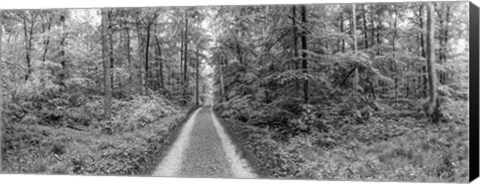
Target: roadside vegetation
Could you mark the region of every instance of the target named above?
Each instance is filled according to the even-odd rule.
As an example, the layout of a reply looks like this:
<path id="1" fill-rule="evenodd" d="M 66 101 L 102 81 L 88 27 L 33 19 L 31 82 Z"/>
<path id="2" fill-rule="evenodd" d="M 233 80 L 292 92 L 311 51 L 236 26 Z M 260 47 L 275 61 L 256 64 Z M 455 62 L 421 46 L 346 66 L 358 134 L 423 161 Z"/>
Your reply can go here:
<path id="1" fill-rule="evenodd" d="M 212 57 L 215 65 L 216 99 L 215 111 L 224 119 L 223 124 L 245 157 L 261 176 L 268 178 L 297 178 L 331 180 L 436 182 L 467 182 L 469 174 L 469 143 L 468 50 L 465 46 L 468 35 L 462 30 L 468 23 L 464 20 L 467 3 L 401 3 L 347 4 L 235 7 L 223 7 L 215 20 L 215 27 L 226 31 L 218 33 Z"/>
<path id="2" fill-rule="evenodd" d="M 9 103 L 5 115 L 12 118 L 4 124 L 3 139 L 3 172 L 10 173 L 66 174 L 111 175 L 149 175 L 159 162 L 160 154 L 168 148 L 165 143 L 173 131 L 178 131 L 177 127 L 184 121 L 186 112 L 184 109 L 158 96 L 132 96 L 119 100 L 113 100 L 112 106 L 113 118 L 109 120 L 102 119 L 102 97 L 93 95 L 65 96 L 57 96 L 58 93 L 50 93 L 51 97 L 45 94 L 27 94 L 21 97 L 18 103 Z M 62 111 L 57 110 L 64 107 Z"/>

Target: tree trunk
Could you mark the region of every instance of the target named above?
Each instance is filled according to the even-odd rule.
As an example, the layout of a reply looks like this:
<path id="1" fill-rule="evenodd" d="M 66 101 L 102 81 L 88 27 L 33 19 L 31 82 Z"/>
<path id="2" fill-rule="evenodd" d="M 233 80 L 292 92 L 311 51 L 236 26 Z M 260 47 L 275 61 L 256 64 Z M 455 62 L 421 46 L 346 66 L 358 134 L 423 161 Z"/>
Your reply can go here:
<path id="1" fill-rule="evenodd" d="M 184 74 L 183 72 L 184 78 L 183 78 L 184 80 L 183 92 L 184 100 L 184 105 L 186 105 L 188 100 L 187 99 L 188 78 L 187 76 L 188 68 L 188 31 L 188 18 L 186 12 L 185 13 L 185 37 L 184 42 L 185 40 L 184 48 L 185 46 L 184 53 L 184 61 L 185 59 L 184 66 Z"/>
<path id="2" fill-rule="evenodd" d="M 356 27 L 356 8 L 355 4 L 352 4 L 352 17 L 353 27 L 352 34 L 354 42 L 353 44 L 354 48 L 354 53 L 356 56 L 357 52 L 357 44 Z M 358 67 L 355 66 L 354 73 L 354 77 L 353 86 L 355 90 L 358 90 L 359 86 L 359 76 Z"/>
<path id="3" fill-rule="evenodd" d="M 371 8 L 371 17 L 370 21 L 371 25 L 371 47 L 374 47 L 375 43 L 375 31 L 374 16 L 374 6 L 372 3 Z"/>
<path id="4" fill-rule="evenodd" d="M 104 89 L 105 94 L 104 105 L 104 113 L 105 119 L 109 120 L 111 116 L 111 85 L 110 70 L 108 54 L 109 49 L 107 41 L 108 42 L 107 38 L 108 32 L 108 20 L 107 9 L 102 9 L 102 14 L 101 18 L 102 24 L 102 56 L 104 71 L 104 82 L 105 80 Z"/>
<path id="5" fill-rule="evenodd" d="M 44 53 L 43 51 L 42 61 L 45 62 L 46 60 L 46 56 L 48 52 L 48 47 L 50 42 L 50 38 L 51 37 L 47 36 L 46 37 L 44 40 Z M 45 30 L 44 31 L 45 34 L 46 32 L 51 30 L 52 18 L 50 17 L 48 25 L 48 28 Z"/>
<path id="6" fill-rule="evenodd" d="M 380 55 L 380 47 L 382 42 L 381 39 L 381 35 L 382 23 L 380 17 L 381 16 L 377 14 L 377 25 L 376 29 L 377 33 L 377 55 Z"/>
<path id="7" fill-rule="evenodd" d="M 397 10 L 395 5 L 393 5 L 394 9 L 395 16 L 394 21 L 394 31 L 392 43 L 393 58 L 392 65 L 392 70 L 394 81 L 394 86 L 395 100 L 395 104 L 398 98 L 398 70 L 396 64 L 395 56 L 396 48 L 397 27 Z"/>
<path id="8" fill-rule="evenodd" d="M 301 5 L 301 14 L 303 26 L 301 38 L 302 42 L 302 64 L 303 72 L 305 75 L 305 77 L 308 77 L 306 76 L 307 74 L 308 65 L 307 56 L 308 56 L 306 50 L 307 52 L 307 31 L 305 30 L 307 25 L 307 12 L 306 7 L 305 5 Z M 306 78 L 305 79 L 303 88 L 304 92 L 304 103 L 309 103 L 309 95 L 308 91 L 309 85 L 308 81 L 309 82 L 308 78 Z"/>
<path id="9" fill-rule="evenodd" d="M 140 87 L 141 93 L 142 95 L 146 94 L 144 85 L 145 86 L 143 64 L 143 60 L 142 41 L 142 37 L 141 33 L 140 20 L 137 20 L 137 25 L 136 23 L 137 31 L 137 36 L 138 42 L 137 46 L 138 46 L 137 50 L 137 54 L 139 59 L 138 65 L 139 63 L 140 67 L 136 67 L 136 69 L 139 68 L 141 68 L 137 71 L 139 71 L 139 77 L 141 86 Z"/>
<path id="10" fill-rule="evenodd" d="M 298 55 L 299 57 L 298 50 L 298 32 L 296 22 L 296 7 L 294 4 L 292 7 L 292 20 L 293 38 L 293 51 L 295 60 L 295 69 L 298 69 L 299 67 L 299 62 L 297 61 Z"/>
<path id="11" fill-rule="evenodd" d="M 340 32 L 343 33 L 344 33 L 344 21 L 343 12 L 341 12 L 340 15 Z M 342 39 L 341 44 L 342 53 L 345 53 L 345 41 L 346 40 Z"/>
<path id="12" fill-rule="evenodd" d="M 444 53 L 444 62 L 447 62 L 448 45 L 449 37 L 449 33 L 450 15 L 450 11 L 451 7 L 449 6 L 447 6 L 446 15 L 446 22 L 444 40 L 445 45 L 445 49 L 443 55 Z M 447 84 L 449 83 L 448 77 L 448 73 L 446 71 L 444 74 L 444 83 Z"/>
<path id="13" fill-rule="evenodd" d="M 443 19 L 441 22 L 442 25 L 441 25 L 443 32 L 442 36 L 440 36 L 441 41 L 439 42 L 441 43 L 440 62 L 441 64 L 445 64 L 447 60 L 447 55 L 448 49 L 447 51 L 448 44 L 447 46 L 449 38 L 448 37 L 448 31 L 449 33 L 448 25 L 450 21 L 450 6 L 447 6 L 445 12 L 445 18 L 444 22 Z M 440 84 L 446 84 L 447 74 L 447 72 L 446 71 L 442 71 L 441 73 L 440 71 Z M 440 18 L 441 20 L 443 18 L 441 16 Z"/>
<path id="14" fill-rule="evenodd" d="M 152 24 L 148 25 L 146 29 L 147 33 L 146 41 L 145 56 L 145 80 L 145 84 L 144 88 L 147 89 L 148 89 L 149 85 L 149 66 L 149 55 L 150 37 L 151 25 Z"/>
<path id="15" fill-rule="evenodd" d="M 438 122 L 438 114 L 435 112 L 438 111 L 437 102 L 437 88 L 435 61 L 435 42 L 434 44 L 435 26 L 434 28 L 435 19 L 433 15 L 433 4 L 428 2 L 427 7 L 427 58 L 428 76 L 429 88 L 430 86 L 429 93 L 430 97 L 428 103 L 427 110 L 427 114 L 430 118 L 433 123 Z"/>
<path id="16" fill-rule="evenodd" d="M 66 61 L 65 52 L 65 43 L 67 36 L 67 35 L 65 32 L 65 18 L 63 15 L 60 17 L 61 25 L 60 27 L 61 31 L 60 49 L 59 60 L 60 58 L 60 63 L 62 67 L 62 69 L 58 77 L 59 77 L 59 82 L 60 86 L 64 87 L 65 85 L 65 81 L 67 73 Z"/>
<path id="17" fill-rule="evenodd" d="M 132 82 L 132 66 L 131 59 L 130 42 L 130 31 L 128 27 L 128 25 L 125 26 L 127 26 L 126 29 L 126 37 L 127 35 L 126 42 L 127 55 L 128 67 L 128 71 L 129 75 L 128 80 L 128 84 L 131 84 Z M 130 89 L 129 87 L 128 89 Z"/>
<path id="18" fill-rule="evenodd" d="M 238 37 L 237 39 L 238 34 L 235 34 L 234 36 L 236 44 L 236 46 L 237 56 L 240 64 L 243 64 L 243 56 L 239 41 L 238 42 Z"/>
<path id="19" fill-rule="evenodd" d="M 182 86 L 183 86 L 184 81 L 183 80 L 183 64 L 184 56 L 183 58 L 184 54 L 183 55 L 184 51 L 184 31 L 182 28 L 181 33 L 181 39 L 180 56 L 180 77 L 177 77 L 177 83 L 179 83 L 181 87 Z"/>
<path id="20" fill-rule="evenodd" d="M 426 97 L 427 97 L 428 85 L 428 81 L 426 73 L 427 73 L 427 66 L 423 66 L 422 69 L 423 74 L 424 74 L 422 78 L 423 78 L 423 96 Z M 426 53 L 424 39 L 425 41 L 424 35 L 422 32 L 420 35 L 421 56 L 426 59 Z M 424 29 L 423 12 L 424 5 L 422 4 L 419 9 L 419 17 L 420 29 L 422 30 Z"/>
<path id="21" fill-rule="evenodd" d="M 32 43 L 31 39 L 32 35 L 31 34 L 29 38 L 28 34 L 29 32 L 27 26 L 28 26 L 26 20 L 28 18 L 24 17 L 23 19 L 24 35 L 25 43 L 25 47 L 26 55 L 25 53 L 26 59 L 27 69 L 27 73 L 25 76 L 25 80 L 26 82 L 29 78 L 31 74 L 31 58 L 30 53 L 31 55 L 31 45 Z M 33 30 L 33 26 L 32 24 L 32 28 Z"/>
<path id="22" fill-rule="evenodd" d="M 365 5 L 362 5 L 362 17 L 363 21 L 364 37 L 365 49 L 368 49 L 369 45 L 368 44 L 368 30 L 367 25 L 366 14 L 366 10 Z"/>
<path id="23" fill-rule="evenodd" d="M 164 68 L 163 64 L 162 53 L 160 43 L 160 42 L 157 36 L 155 36 L 156 41 L 157 45 L 158 52 L 159 56 L 160 63 L 159 64 L 160 69 L 159 67 L 160 83 L 160 87 L 163 89 L 165 89 L 164 79 L 163 75 L 164 77 L 164 70 L 163 72 Z"/>
<path id="24" fill-rule="evenodd" d="M 297 18 L 296 11 L 296 7 L 294 4 L 292 7 L 292 20 L 293 38 L 293 48 L 294 58 L 295 70 L 297 70 L 301 67 L 300 66 L 298 58 L 299 56 L 298 49 L 298 31 L 296 19 Z M 295 81 L 295 83 L 296 89 L 301 89 L 299 81 Z M 296 95 L 299 96 L 300 91 L 298 90 L 295 90 Z"/>
<path id="25" fill-rule="evenodd" d="M 196 53 L 197 58 L 196 67 L 196 104 L 198 107 L 199 103 L 199 68 L 200 64 L 199 53 L 198 47 Z"/>
<path id="26" fill-rule="evenodd" d="M 108 33 L 109 37 L 109 51 L 110 69 L 111 86 L 112 92 L 115 88 L 114 87 L 115 80 L 114 79 L 114 71 L 113 73 L 114 65 L 114 59 L 113 48 L 114 50 L 113 44 L 114 40 L 113 39 L 113 30 L 109 29 Z M 109 18 L 109 24 L 111 23 L 112 15 L 110 15 Z M 108 25 L 111 26 L 113 25 Z"/>

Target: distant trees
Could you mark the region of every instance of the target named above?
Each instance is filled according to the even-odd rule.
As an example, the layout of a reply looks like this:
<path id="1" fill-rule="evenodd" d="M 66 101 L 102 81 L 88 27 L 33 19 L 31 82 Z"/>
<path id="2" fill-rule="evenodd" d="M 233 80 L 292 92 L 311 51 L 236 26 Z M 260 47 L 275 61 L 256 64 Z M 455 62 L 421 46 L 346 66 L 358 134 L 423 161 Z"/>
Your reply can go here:
<path id="1" fill-rule="evenodd" d="M 58 89 L 65 93 L 85 91 L 107 95 L 105 87 L 109 75 L 112 98 L 122 98 L 135 94 L 158 94 L 190 104 L 196 103 L 204 77 L 201 72 L 204 62 L 213 63 L 215 81 L 218 85 L 217 98 L 227 102 L 242 97 L 269 104 L 283 98 L 299 104 L 314 104 L 332 94 L 350 93 L 354 96 L 371 100 L 401 102 L 406 99 L 420 99 L 429 97 L 430 88 L 428 83 L 426 33 L 426 3 L 379 4 L 358 4 L 353 5 L 332 4 L 281 6 L 269 6 L 162 8 L 111 9 L 107 13 L 107 26 L 102 26 L 95 17 L 100 15 L 98 10 L 41 10 L 3 11 L 4 38 L 3 51 L 6 77 L 4 89 L 8 99 L 21 98 L 23 88 L 39 90 Z M 466 9 L 461 3 L 437 3 L 433 11 L 435 31 L 433 38 L 436 45 L 434 61 L 439 90 L 465 89 L 466 69 L 468 65 L 460 47 L 453 48 L 466 39 L 466 15 L 459 13 Z M 204 24 L 207 18 L 211 24 L 211 34 L 216 38 L 210 49 L 204 36 L 208 33 Z M 105 56 L 109 59 L 108 66 L 103 66 Z M 108 48 L 104 56 L 103 41 Z M 105 74 L 107 68 L 112 74 Z"/>
<path id="2" fill-rule="evenodd" d="M 184 105 L 196 103 L 194 97 L 196 93 L 196 57 L 202 62 L 206 59 L 202 51 L 208 49 L 207 44 L 202 42 L 199 48 L 192 47 L 191 44 L 207 33 L 200 23 L 206 17 L 204 8 L 191 8 L 187 9 L 175 8 L 152 8 L 110 9 L 105 13 L 95 9 L 83 10 L 12 10 L 4 11 L 4 24 L 5 29 L 4 56 L 7 60 L 6 71 L 8 75 L 5 88 L 9 93 L 9 98 L 16 98 L 22 96 L 21 88 L 28 85 L 38 86 L 39 93 L 46 88 L 59 89 L 58 94 L 87 91 L 91 93 L 100 93 L 113 98 L 122 98 L 135 94 L 151 95 L 157 93 L 171 99 L 181 100 Z M 204 77 L 199 71 L 198 86 L 202 85 Z M 38 89 L 33 87 L 29 89 Z"/>
<path id="3" fill-rule="evenodd" d="M 217 39 L 212 53 L 215 66 L 219 100 L 238 103 L 243 100 L 247 103 L 262 102 L 262 104 L 285 103 L 315 104 L 337 95 L 349 94 L 360 106 L 364 103 L 391 102 L 395 106 L 410 100 L 426 99 L 425 90 L 431 92 L 427 67 L 426 25 L 427 15 L 424 3 L 400 3 L 394 4 L 317 5 L 305 6 L 270 6 L 222 7 L 217 10 L 213 25 Z M 432 23 L 441 29 L 433 33 L 433 45 L 445 42 L 445 32 L 449 35 L 454 30 L 467 25 L 464 15 L 460 13 L 456 14 L 457 18 L 453 21 L 452 11 L 466 8 L 462 3 L 436 3 L 437 18 L 440 13 L 443 20 L 433 19 Z M 459 86 L 464 92 L 466 78 L 460 71 L 466 71 L 465 52 L 457 50 L 440 48 L 448 53 L 455 52 L 464 58 L 454 64 L 432 56 L 433 63 L 437 65 L 432 71 L 443 78 L 439 86 L 433 88 L 448 91 L 456 87 L 446 81 L 453 78 L 463 85 Z M 448 14 L 448 22 L 458 22 L 459 27 L 446 26 Z M 465 41 L 466 35 L 458 34 L 458 39 Z M 439 53 L 439 49 L 433 49 L 432 54 Z"/>

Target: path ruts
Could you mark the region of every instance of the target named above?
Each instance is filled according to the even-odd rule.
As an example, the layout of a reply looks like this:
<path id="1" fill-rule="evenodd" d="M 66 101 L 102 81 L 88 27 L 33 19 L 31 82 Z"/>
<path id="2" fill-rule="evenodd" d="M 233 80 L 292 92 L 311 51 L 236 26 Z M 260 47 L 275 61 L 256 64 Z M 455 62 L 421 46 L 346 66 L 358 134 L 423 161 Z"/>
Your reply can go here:
<path id="1" fill-rule="evenodd" d="M 254 178 L 256 176 L 247 165 L 245 160 L 239 158 L 235 152 L 235 148 L 224 131 L 217 119 L 209 108 L 204 107 L 195 111 L 189 120 L 185 124 L 180 135 L 172 147 L 169 153 L 162 161 L 153 175 L 156 176 L 195 177 L 228 178 Z"/>

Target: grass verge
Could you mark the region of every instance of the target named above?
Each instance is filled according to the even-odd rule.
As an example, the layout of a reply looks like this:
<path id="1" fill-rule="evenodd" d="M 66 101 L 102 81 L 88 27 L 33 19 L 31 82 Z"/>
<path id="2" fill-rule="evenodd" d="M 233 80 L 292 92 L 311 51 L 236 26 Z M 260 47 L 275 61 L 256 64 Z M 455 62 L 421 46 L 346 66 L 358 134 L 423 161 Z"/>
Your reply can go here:
<path id="1" fill-rule="evenodd" d="M 78 128 L 59 126 L 51 126 L 39 123 L 8 121 L 3 128 L 3 172 L 10 173 L 55 174 L 102 175 L 150 175 L 168 150 L 175 139 L 183 124 L 189 117 L 193 109 L 188 113 L 184 110 L 149 110 L 153 107 L 162 106 L 163 101 L 156 99 L 150 99 L 139 97 L 127 103 L 117 111 L 118 117 L 114 117 L 112 121 L 92 121 L 88 127 Z M 129 118 L 122 121 L 121 116 Z"/>

